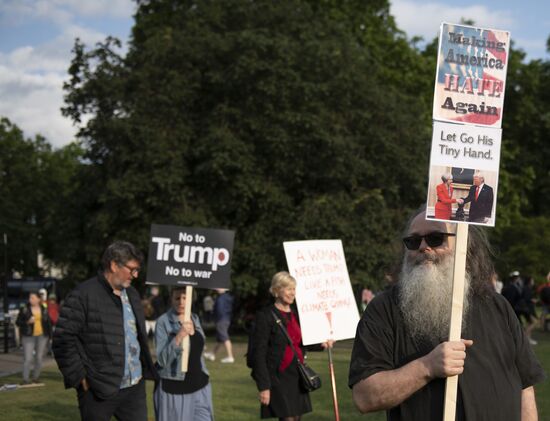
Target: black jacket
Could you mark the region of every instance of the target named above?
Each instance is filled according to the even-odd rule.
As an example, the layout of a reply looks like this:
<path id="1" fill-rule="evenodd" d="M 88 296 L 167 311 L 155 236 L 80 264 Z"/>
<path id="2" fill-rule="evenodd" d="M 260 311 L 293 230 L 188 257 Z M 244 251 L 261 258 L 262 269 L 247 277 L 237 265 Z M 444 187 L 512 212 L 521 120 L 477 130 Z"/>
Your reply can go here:
<path id="1" fill-rule="evenodd" d="M 32 316 L 32 311 L 29 303 L 20 309 L 18 316 L 16 320 L 16 325 L 19 327 L 21 336 L 32 336 L 34 328 L 34 323 L 30 324 L 27 323 Z M 43 335 L 49 337 L 51 333 L 51 321 L 49 317 L 47 309 L 44 306 L 40 305 L 42 315 L 41 316 L 41 320 Z"/>
<path id="2" fill-rule="evenodd" d="M 277 381 L 276 374 L 283 358 L 288 341 L 282 330 L 273 317 L 272 311 L 278 312 L 278 315 L 284 323 L 284 319 L 273 304 L 258 311 L 252 340 L 254 348 L 254 355 L 252 371 L 252 375 L 259 391 L 271 389 L 272 382 Z M 301 346 L 302 351 L 305 356 L 305 349 Z M 294 316 L 298 319 L 296 312 Z"/>
<path id="3" fill-rule="evenodd" d="M 492 210 L 494 198 L 492 187 L 484 184 L 482 189 L 480 190 L 477 201 L 475 199 L 476 185 L 471 186 L 467 197 L 463 198 L 465 203 L 470 202 L 469 214 L 468 218 L 470 222 L 483 222 L 484 217 L 490 218 L 492 214 Z"/>
<path id="4" fill-rule="evenodd" d="M 78 388 L 83 378 L 86 378 L 91 389 L 98 398 L 105 399 L 113 396 L 118 393 L 124 372 L 125 354 L 125 340 L 121 299 L 115 294 L 103 275 L 99 275 L 82 283 L 68 295 L 62 308 L 53 339 L 53 351 L 58 366 L 64 377 L 66 388 L 74 387 Z M 143 378 L 157 380 L 158 376 L 149 351 L 145 326 L 145 320 L 139 294 L 133 287 L 128 287 L 126 291 L 136 319 Z"/>

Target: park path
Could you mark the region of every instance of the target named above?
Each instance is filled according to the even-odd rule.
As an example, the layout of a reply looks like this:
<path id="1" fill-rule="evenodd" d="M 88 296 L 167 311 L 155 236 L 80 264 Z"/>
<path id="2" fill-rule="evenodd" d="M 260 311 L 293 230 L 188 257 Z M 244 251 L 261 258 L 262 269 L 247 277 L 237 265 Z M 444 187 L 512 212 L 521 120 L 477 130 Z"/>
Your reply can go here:
<path id="1" fill-rule="evenodd" d="M 23 355 L 23 351 L 19 349 L 13 350 L 9 353 L 0 353 L 0 378 L 16 374 L 22 372 Z M 50 356 L 45 356 L 43 360 L 43 368 L 55 364 L 55 360 Z"/>

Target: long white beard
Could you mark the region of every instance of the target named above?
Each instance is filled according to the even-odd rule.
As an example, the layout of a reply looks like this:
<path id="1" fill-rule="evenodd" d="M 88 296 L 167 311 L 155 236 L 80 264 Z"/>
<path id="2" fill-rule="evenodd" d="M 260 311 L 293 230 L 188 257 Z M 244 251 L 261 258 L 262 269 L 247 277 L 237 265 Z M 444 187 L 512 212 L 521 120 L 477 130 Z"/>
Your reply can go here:
<path id="1" fill-rule="evenodd" d="M 420 257 L 417 261 L 410 261 L 405 255 L 400 278 L 399 303 L 407 329 L 412 337 L 418 339 L 426 339 L 436 343 L 448 339 L 451 312 L 453 267 L 454 260 L 451 255 L 437 256 L 434 260 L 428 255 Z M 469 293 L 470 285 L 468 273 L 466 274 L 463 313 L 463 327 L 470 303 Z M 422 263 L 425 259 L 432 260 L 431 264 Z"/>

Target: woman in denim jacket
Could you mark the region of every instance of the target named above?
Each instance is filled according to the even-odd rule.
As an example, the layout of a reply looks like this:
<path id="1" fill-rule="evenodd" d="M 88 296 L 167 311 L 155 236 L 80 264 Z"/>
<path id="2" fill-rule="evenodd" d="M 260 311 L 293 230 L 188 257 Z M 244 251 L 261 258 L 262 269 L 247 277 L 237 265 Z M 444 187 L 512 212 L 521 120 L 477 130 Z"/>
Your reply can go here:
<path id="1" fill-rule="evenodd" d="M 202 356 L 205 340 L 205 335 L 196 314 L 191 314 L 191 321 L 183 322 L 185 307 L 186 287 L 174 287 L 171 292 L 172 307 L 157 320 L 155 333 L 157 362 L 161 379 L 160 383 L 156 388 L 154 394 L 155 413 L 157 421 L 181 420 L 210 421 L 214 420 L 211 387 L 209 381 L 209 375 Z M 182 341 L 188 335 L 190 339 L 190 344 L 188 370 L 185 374 L 181 372 Z"/>

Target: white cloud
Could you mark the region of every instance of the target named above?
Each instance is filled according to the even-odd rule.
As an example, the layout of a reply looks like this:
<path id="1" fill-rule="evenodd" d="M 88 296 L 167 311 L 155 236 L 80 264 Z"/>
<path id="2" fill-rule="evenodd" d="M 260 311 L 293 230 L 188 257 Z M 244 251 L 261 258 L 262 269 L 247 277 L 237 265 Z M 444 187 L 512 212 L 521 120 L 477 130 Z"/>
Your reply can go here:
<path id="1" fill-rule="evenodd" d="M 55 3 L 60 7 L 66 7 L 78 15 L 89 16 L 103 16 L 120 17 L 124 18 L 132 15 L 135 11 L 136 7 L 136 3 L 131 0 L 94 0 L 90 1 L 76 0 L 55 0 Z"/>
<path id="2" fill-rule="evenodd" d="M 86 22 L 87 18 L 128 18 L 134 13 L 135 3 L 131 0 L 0 0 L 0 24 L 13 29 L 15 34 L 19 25 L 54 25 L 57 35 L 32 45 L 22 45 L 12 50 L 0 54 L 0 116 L 5 116 L 22 129 L 26 137 L 32 137 L 38 134 L 43 135 L 53 146 L 60 147 L 74 140 L 77 128 L 73 126 L 71 120 L 62 116 L 60 109 L 65 105 L 63 99 L 63 82 L 69 78 L 67 71 L 72 59 L 72 48 L 77 37 L 89 48 L 93 48 L 97 42 L 106 40 L 107 34 L 90 28 Z"/>
<path id="3" fill-rule="evenodd" d="M 37 134 L 43 135 L 49 142 L 58 147 L 74 140 L 75 129 L 69 120 L 61 116 L 60 108 L 63 104 L 61 92 L 63 77 L 56 73 L 51 72 L 40 75 L 36 74 L 16 73 L 10 68 L 0 65 L 0 95 L 4 100 L 0 102 L 0 115 L 8 117 L 11 121 L 23 130 L 26 137 L 31 137 Z"/>
<path id="4" fill-rule="evenodd" d="M 103 33 L 83 27 L 71 24 L 66 26 L 60 34 L 54 38 L 44 43 L 34 46 L 25 46 L 17 48 L 6 54 L 0 54 L 0 64 L 9 67 L 13 72 L 17 73 L 40 72 L 52 72 L 66 73 L 72 57 L 71 51 L 74 45 L 75 38 L 78 38 L 89 47 L 93 47 L 96 43 L 105 39 L 107 35 Z"/>
<path id="5" fill-rule="evenodd" d="M 541 58 L 539 59 L 549 58 L 550 54 L 546 49 L 546 40 L 541 38 L 540 39 L 522 38 L 518 38 L 514 37 L 512 32 L 512 39 L 514 42 L 514 48 L 519 48 L 526 52 L 528 57 Z"/>
<path id="6" fill-rule="evenodd" d="M 0 3 L 0 24 L 4 25 L 15 26 L 19 25 L 30 20 L 41 20 L 63 26 L 73 21 L 75 17 L 88 18 L 127 18 L 133 15 L 136 9 L 136 4 L 131 0 L 2 0 Z"/>
<path id="7" fill-rule="evenodd" d="M 30 21 L 42 20 L 54 23 L 58 25 L 64 25 L 72 19 L 72 14 L 63 8 L 57 7 L 54 2 L 47 0 L 4 0 L 0 2 L 0 24 L 11 27 L 18 26 Z"/>
<path id="8" fill-rule="evenodd" d="M 509 30 L 515 27 L 516 23 L 513 18 L 511 12 L 504 10 L 497 10 L 483 6 L 450 6 L 435 2 L 419 2 L 411 0 L 394 0 L 391 5 L 391 13 L 395 17 L 398 27 L 406 32 L 409 37 L 416 36 L 422 36 L 427 43 L 438 35 L 441 22 L 460 23 L 462 18 L 474 21 L 475 25 L 491 29 Z"/>

